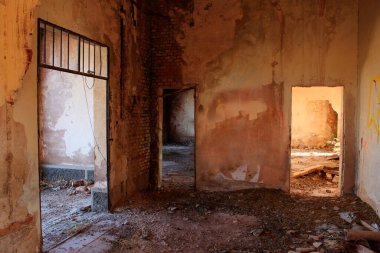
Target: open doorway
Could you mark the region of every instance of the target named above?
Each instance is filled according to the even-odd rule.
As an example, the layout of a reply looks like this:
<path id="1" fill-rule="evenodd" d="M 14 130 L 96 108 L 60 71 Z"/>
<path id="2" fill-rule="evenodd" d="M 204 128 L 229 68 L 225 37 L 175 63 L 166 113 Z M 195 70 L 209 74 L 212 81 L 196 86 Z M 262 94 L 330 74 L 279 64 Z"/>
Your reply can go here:
<path id="1" fill-rule="evenodd" d="M 38 25 L 38 103 L 39 133 L 39 152 L 41 215 L 43 242 L 43 250 L 48 251 L 58 246 L 62 242 L 89 226 L 96 215 L 95 212 L 108 210 L 108 100 L 108 47 L 78 34 L 40 19 Z"/>
<path id="2" fill-rule="evenodd" d="M 291 134 L 291 164 L 290 183 L 291 191 L 295 193 L 316 196 L 335 196 L 340 194 L 341 169 L 343 134 L 343 87 L 292 87 L 292 111 Z"/>
<path id="3" fill-rule="evenodd" d="M 195 119 L 194 111 L 195 103 L 195 90 L 193 88 L 184 90 L 172 89 L 163 89 L 163 111 L 162 134 L 162 187 L 167 188 L 194 188 L 195 182 L 195 165 L 194 161 L 195 147 L 195 129 L 194 125 Z"/>

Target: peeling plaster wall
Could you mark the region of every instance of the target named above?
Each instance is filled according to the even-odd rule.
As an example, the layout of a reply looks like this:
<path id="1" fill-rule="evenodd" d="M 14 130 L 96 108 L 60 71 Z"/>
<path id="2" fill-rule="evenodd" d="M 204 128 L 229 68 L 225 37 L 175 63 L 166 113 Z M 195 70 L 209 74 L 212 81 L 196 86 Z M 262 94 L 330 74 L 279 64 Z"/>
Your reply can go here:
<path id="1" fill-rule="evenodd" d="M 380 44 L 380 15 L 378 11 L 380 7 L 380 2 L 375 0 L 365 0 L 360 2 L 359 7 L 359 60 L 358 64 L 359 74 L 360 96 L 360 102 L 358 107 L 359 117 L 358 124 L 359 126 L 357 139 L 358 151 L 358 171 L 356 185 L 357 183 L 357 193 L 360 197 L 371 205 L 380 216 L 380 175 L 379 173 L 380 165 L 380 73 L 379 63 L 380 55 L 379 42 Z"/>
<path id="2" fill-rule="evenodd" d="M 86 87 L 82 76 L 75 75 L 41 68 L 40 76 L 40 87 L 41 91 L 40 98 L 40 124 L 41 128 L 40 135 L 41 140 L 40 147 L 40 165 L 73 165 L 87 167 L 94 167 L 94 136 L 91 124 L 94 122 L 94 97 L 93 90 Z M 98 81 L 94 86 L 102 85 L 106 86 L 105 81 Z M 97 102 L 101 102 L 105 106 L 106 101 L 102 100 Z M 89 84 L 92 85 L 92 81 L 88 80 Z M 85 98 L 87 95 L 87 102 Z"/>
<path id="3" fill-rule="evenodd" d="M 124 202 L 128 195 L 148 187 L 149 167 L 150 122 L 149 118 L 150 112 L 148 64 L 146 63 L 148 58 L 149 27 L 147 17 L 138 11 L 135 16 L 138 21 L 136 26 L 133 26 L 130 3 L 125 4 L 124 23 L 125 32 L 123 65 L 121 69 L 120 26 L 120 1 L 108 0 L 93 1 L 81 0 L 6 0 L 0 2 L 0 164 L 0 208 L 0 249 L 6 252 L 40 252 L 41 241 L 39 199 L 38 154 L 37 101 L 37 44 L 36 21 L 38 17 L 79 33 L 110 46 L 110 79 L 109 83 L 110 103 L 109 107 L 110 125 L 110 200 L 111 209 Z M 120 76 L 124 70 L 122 82 Z"/>
<path id="4" fill-rule="evenodd" d="M 34 32 L 35 20 L 31 14 L 38 1 L 12 1 L 8 0 L 0 2 L 0 129 L 0 230 L 0 249 L 4 252 L 38 252 L 41 238 L 39 208 L 38 156 L 37 139 L 37 96 L 36 63 L 33 57 L 33 37 L 30 33 Z M 34 69 L 34 71 L 27 70 Z"/>
<path id="5" fill-rule="evenodd" d="M 322 148 L 326 146 L 327 142 L 337 137 L 341 140 L 342 121 L 343 113 L 342 109 L 343 95 L 343 91 L 342 87 L 312 87 L 308 88 L 302 87 L 294 87 L 292 90 L 292 147 L 309 147 L 307 148 L 317 147 Z"/>
<path id="6" fill-rule="evenodd" d="M 343 191 L 349 192 L 353 190 L 355 162 L 355 118 L 357 66 L 357 19 L 357 0 L 341 0 L 335 1 L 313 0 L 302 1 L 292 0 L 264 1 L 237 0 L 229 1 L 195 0 L 193 1 L 177 1 L 167 5 L 161 0 L 152 5 L 161 15 L 154 17 L 152 33 L 153 60 L 152 79 L 154 87 L 187 87 L 196 85 L 196 184 L 198 189 L 219 190 L 224 189 L 228 190 L 252 187 L 262 187 L 279 188 L 285 190 L 289 189 L 289 163 L 291 99 L 291 86 L 344 86 L 344 96 L 345 120 L 350 123 L 345 125 L 346 146 L 344 153 Z M 158 168 L 157 164 L 153 161 L 152 166 Z"/>
<path id="7" fill-rule="evenodd" d="M 168 117 L 167 128 L 167 141 L 170 143 L 185 143 L 194 142 L 195 135 L 194 130 L 194 90 L 192 89 L 190 90 L 177 93 L 179 94 L 170 95 L 164 98 L 169 104 L 168 109 L 170 110 L 163 113 Z"/>

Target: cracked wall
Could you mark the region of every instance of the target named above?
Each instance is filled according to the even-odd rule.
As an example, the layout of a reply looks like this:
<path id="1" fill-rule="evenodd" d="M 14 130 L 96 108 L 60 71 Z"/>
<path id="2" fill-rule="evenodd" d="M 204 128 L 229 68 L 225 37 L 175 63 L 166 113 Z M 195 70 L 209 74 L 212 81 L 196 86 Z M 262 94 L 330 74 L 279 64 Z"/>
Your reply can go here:
<path id="1" fill-rule="evenodd" d="M 0 25 L 0 125 L 0 173 L 5 176 L 0 177 L 0 248 L 6 252 L 40 252 L 41 240 L 39 203 L 37 101 L 37 39 L 36 22 L 38 17 L 79 33 L 109 46 L 110 50 L 109 112 L 110 122 L 110 169 L 109 173 L 111 209 L 123 203 L 129 195 L 148 187 L 150 128 L 148 58 L 149 24 L 145 15 L 143 4 L 138 5 L 133 18 L 130 2 L 125 1 L 124 13 L 120 13 L 120 5 L 123 1 L 104 0 L 92 2 L 85 0 L 68 1 L 52 0 L 6 0 L 0 2 L 0 16 L 2 21 Z M 122 43 L 120 37 L 122 19 L 125 37 Z M 132 18 L 138 21 L 134 27 Z"/>
<path id="2" fill-rule="evenodd" d="M 38 166 L 37 133 L 37 105 L 36 78 L 28 69 L 36 66 L 33 60 L 33 46 L 31 33 L 34 31 L 35 21 L 31 14 L 38 1 L 2 1 L 0 5 L 0 17 L 2 21 L 0 25 L 0 83 L 0 166 L 0 183 L 1 187 L 0 194 L 0 248 L 6 252 L 22 252 L 39 251 L 40 232 Z"/>
<path id="3" fill-rule="evenodd" d="M 258 1 L 240 0 L 228 1 L 194 0 L 166 4 L 161 0 L 152 5 L 160 12 L 152 19 L 152 45 L 153 51 L 152 82 L 153 88 L 166 87 L 180 88 L 196 86 L 196 184 L 198 189 L 217 190 L 227 190 L 257 187 L 279 188 L 285 190 L 289 190 L 289 164 L 291 97 L 291 86 L 343 86 L 346 126 L 344 132 L 345 136 L 343 190 L 349 192 L 353 190 L 355 163 L 355 117 L 357 65 L 356 54 L 346 54 L 357 51 L 357 1 L 326 1 L 318 0 L 298 1 L 294 0 Z M 151 165 L 158 168 L 156 160 Z M 158 123 L 156 134 L 160 132 Z M 159 111 L 159 105 L 154 108 Z"/>

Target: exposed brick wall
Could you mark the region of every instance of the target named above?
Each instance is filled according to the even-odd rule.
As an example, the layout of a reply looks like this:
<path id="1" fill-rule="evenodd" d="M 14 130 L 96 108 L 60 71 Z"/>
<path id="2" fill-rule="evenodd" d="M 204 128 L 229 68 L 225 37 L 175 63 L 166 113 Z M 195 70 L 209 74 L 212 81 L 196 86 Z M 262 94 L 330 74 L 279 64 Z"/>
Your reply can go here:
<path id="1" fill-rule="evenodd" d="M 186 19 L 191 26 L 191 18 L 188 17 L 193 9 L 193 1 L 188 1 L 184 0 L 178 1 L 169 1 L 159 0 L 157 1 L 153 1 L 151 14 L 152 18 L 152 34 L 151 39 L 152 61 L 152 83 L 153 87 L 161 86 L 162 87 L 179 87 L 183 86 L 182 79 L 181 66 L 183 63 L 182 55 L 183 51 L 177 41 L 177 37 L 181 35 L 180 25 Z M 178 10 L 175 14 L 172 12 Z"/>
<path id="2" fill-rule="evenodd" d="M 193 7 L 193 1 L 185 0 L 172 1 L 156 0 L 151 3 L 149 14 L 151 17 L 151 95 L 151 144 L 150 148 L 151 156 L 150 167 L 151 165 L 150 178 L 151 188 L 156 188 L 159 183 L 159 171 L 158 171 L 160 160 L 159 161 L 160 129 L 159 123 L 160 107 L 158 97 L 160 93 L 159 88 L 180 88 L 184 86 L 182 79 L 182 71 L 181 67 L 183 63 L 182 55 L 183 51 L 177 41 L 177 37 L 181 32 L 180 26 L 187 13 L 192 13 Z M 173 10 L 178 10 L 184 15 L 173 15 Z"/>
<path id="3" fill-rule="evenodd" d="M 134 13 L 136 24 L 130 29 L 137 29 L 138 31 L 136 38 L 131 38 L 128 29 L 125 31 L 126 45 L 125 52 L 131 53 L 125 55 L 126 58 L 131 57 L 135 59 L 126 59 L 134 61 L 134 66 L 128 66 L 133 68 L 133 72 L 123 71 L 127 76 L 124 77 L 125 85 L 125 91 L 123 117 L 125 117 L 128 131 L 127 136 L 127 149 L 129 150 L 127 158 L 128 176 L 127 190 L 130 192 L 138 191 L 147 188 L 149 183 L 150 148 L 150 51 L 149 47 L 150 37 L 150 23 L 149 16 L 145 15 L 148 8 L 147 1 L 143 1 L 143 4 L 136 5 Z M 134 55 L 135 51 L 139 54 Z"/>
<path id="4" fill-rule="evenodd" d="M 114 103 L 120 105 L 117 109 L 114 106 L 111 116 L 111 126 L 117 130 L 110 130 L 117 133 L 111 136 L 113 153 L 111 151 L 111 173 L 110 177 L 113 182 L 110 191 L 113 207 L 122 205 L 130 195 L 148 188 L 149 184 L 150 154 L 150 136 L 151 132 L 150 127 L 151 107 L 150 94 L 150 20 L 146 13 L 148 7 L 149 1 L 138 1 L 138 4 L 132 9 L 130 1 L 125 1 L 125 5 L 119 9 L 123 19 L 120 20 L 120 33 L 125 34 L 120 42 L 121 46 L 120 56 L 113 56 L 121 58 L 120 77 L 119 87 L 113 90 L 111 97 Z M 131 16 L 134 11 L 134 18 Z"/>

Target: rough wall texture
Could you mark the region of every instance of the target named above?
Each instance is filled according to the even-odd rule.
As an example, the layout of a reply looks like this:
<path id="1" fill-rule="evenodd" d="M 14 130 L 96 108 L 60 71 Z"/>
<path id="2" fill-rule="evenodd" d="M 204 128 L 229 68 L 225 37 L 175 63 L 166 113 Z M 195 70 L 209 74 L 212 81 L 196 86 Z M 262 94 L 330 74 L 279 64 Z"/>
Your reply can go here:
<path id="1" fill-rule="evenodd" d="M 164 103 L 166 106 L 164 113 L 164 117 L 166 117 L 163 130 L 166 137 L 166 143 L 180 143 L 184 144 L 193 143 L 195 138 L 194 129 L 194 89 L 184 91 L 176 91 L 178 92 L 171 95 L 169 90 L 169 95 L 164 97 Z"/>
<path id="2" fill-rule="evenodd" d="M 40 133 L 40 165 L 74 165 L 88 167 L 94 167 L 94 137 L 91 124 L 94 122 L 94 98 L 93 89 L 89 89 L 85 85 L 82 76 L 75 75 L 41 68 L 39 86 L 41 90 L 39 107 Z M 99 85 L 106 85 L 104 80 Z M 97 101 L 105 105 L 105 101 Z M 86 87 L 86 96 L 84 88 Z M 87 96 L 87 101 L 84 97 Z"/>
<path id="3" fill-rule="evenodd" d="M 342 113 L 343 91 L 342 87 L 312 87 L 308 88 L 302 87 L 294 87 L 292 90 L 292 122 L 291 126 L 292 130 L 292 147 L 305 148 L 303 147 L 311 148 L 315 147 L 322 148 L 329 144 L 327 142 L 337 137 L 341 139 L 342 118 L 343 114 Z"/>
<path id="4" fill-rule="evenodd" d="M 345 119 L 350 122 L 345 129 L 344 172 L 343 191 L 352 191 L 354 184 L 355 152 L 355 123 L 351 123 L 355 117 L 356 71 L 356 54 L 346 54 L 357 51 L 357 0 L 324 1 L 320 0 L 296 1 L 291 0 L 265 1 L 234 0 L 230 1 L 193 0 L 195 1 L 173 1 L 166 5 L 164 1 L 156 1 L 152 4 L 157 13 L 153 16 L 152 29 L 152 50 L 153 54 L 152 83 L 159 95 L 159 87 L 183 87 L 196 86 L 196 184 L 199 189 L 233 189 L 259 186 L 288 189 L 289 185 L 289 140 L 291 105 L 291 86 L 344 86 Z M 158 159 L 152 161 L 152 166 L 159 168 L 155 163 Z M 152 108 L 160 109 L 159 104 Z M 158 123 L 156 133 L 160 132 Z"/>
<path id="5" fill-rule="evenodd" d="M 110 46 L 110 78 L 109 82 L 110 102 L 109 106 L 110 122 L 110 164 L 109 179 L 111 192 L 110 197 L 111 208 L 123 202 L 129 194 L 148 187 L 150 113 L 148 64 L 149 24 L 143 10 L 144 6 L 137 6 L 135 12 L 136 26 L 133 26 L 130 3 L 125 4 L 125 13 L 120 15 L 120 5 L 119 1 L 107 0 L 96 1 L 78 0 L 63 1 L 59 0 L 6 0 L 0 2 L 0 83 L 0 175 L 0 186 L 0 249 L 6 252 L 39 252 L 41 239 L 39 204 L 37 110 L 37 43 L 36 22 L 38 17 L 79 33 Z M 121 50 L 120 31 L 120 16 L 124 18 L 124 32 L 125 36 Z M 123 59 L 123 68 L 119 67 Z"/>
<path id="6" fill-rule="evenodd" d="M 32 37 L 30 33 L 34 31 L 35 21 L 31 14 L 37 2 L 38 1 L 0 1 L 0 8 L 0 121 L 0 232 L 0 249 L 4 252 L 37 252 L 39 248 L 39 242 L 41 238 L 39 208 L 38 160 L 37 137 L 37 85 L 36 76 L 27 71 L 31 68 L 36 68 L 33 56 Z"/>
<path id="7" fill-rule="evenodd" d="M 375 0 L 365 0 L 360 2 L 359 9 L 359 60 L 358 64 L 359 68 L 360 102 L 358 110 L 359 112 L 359 128 L 357 137 L 358 153 L 357 193 L 361 198 L 370 203 L 375 210 L 380 214 L 380 176 L 379 172 L 380 164 L 380 73 L 379 65 L 380 53 L 379 47 L 380 39 L 380 15 L 377 10 L 380 8 L 380 2 Z"/>
<path id="8" fill-rule="evenodd" d="M 125 1 L 126 3 L 122 9 L 123 25 L 123 44 L 121 56 L 122 61 L 121 76 L 121 83 L 112 93 L 116 99 L 120 99 L 121 106 L 120 110 L 113 110 L 112 113 L 118 113 L 118 115 L 114 115 L 112 125 L 119 129 L 119 134 L 112 136 L 115 150 L 110 150 L 117 156 L 110 159 L 116 163 L 115 170 L 110 169 L 116 174 L 111 175 L 111 179 L 115 180 L 114 188 L 111 191 L 112 201 L 116 203 L 125 201 L 127 197 L 126 193 L 130 194 L 147 189 L 149 182 L 150 154 L 151 133 L 150 126 L 151 107 L 150 78 L 150 36 L 149 1 L 140 1 L 131 8 L 130 1 Z M 121 97 L 116 97 L 119 93 Z"/>

